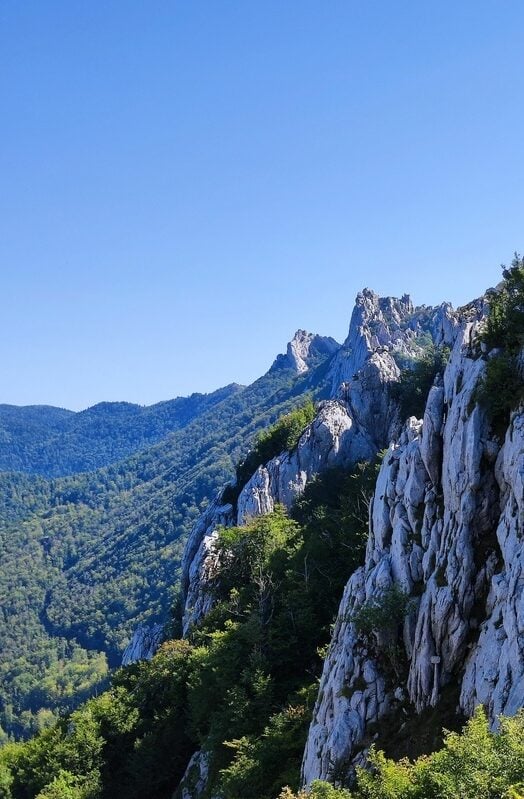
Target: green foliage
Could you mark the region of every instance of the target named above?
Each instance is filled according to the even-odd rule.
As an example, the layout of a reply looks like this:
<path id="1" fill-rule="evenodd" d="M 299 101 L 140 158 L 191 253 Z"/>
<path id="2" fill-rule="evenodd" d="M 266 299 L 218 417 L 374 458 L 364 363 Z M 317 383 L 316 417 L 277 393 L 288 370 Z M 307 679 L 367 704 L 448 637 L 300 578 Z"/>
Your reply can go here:
<path id="1" fill-rule="evenodd" d="M 524 259 L 516 252 L 510 267 L 502 266 L 503 278 L 502 284 L 498 290 L 491 294 L 489 300 L 490 310 L 482 339 L 489 348 L 502 348 L 512 351 L 518 350 L 524 343 Z"/>
<path id="2" fill-rule="evenodd" d="M 279 799 L 351 799 L 351 794 L 345 789 L 336 787 L 326 782 L 314 780 L 309 790 L 302 790 L 295 794 L 290 787 L 286 787 L 279 795 Z"/>
<path id="3" fill-rule="evenodd" d="M 368 501 L 375 467 L 358 466 L 354 471 L 331 470 L 311 483 L 289 517 L 281 507 L 243 527 L 223 530 L 218 541 L 225 558 L 220 580 L 216 585 L 217 605 L 193 633 L 192 640 L 165 643 L 152 661 L 138 663 L 117 672 L 110 689 L 26 743 L 0 750 L 9 799 L 32 799 L 38 795 L 68 797 L 97 785 L 93 798 L 108 799 L 123 795 L 132 799 L 168 798 L 179 781 L 193 751 L 203 748 L 210 754 L 211 787 L 228 799 L 274 799 L 285 784 L 297 787 L 301 758 L 322 661 L 317 650 L 329 641 L 330 628 L 348 572 L 363 561 Z"/>
<path id="4" fill-rule="evenodd" d="M 501 287 L 490 296 L 489 303 L 490 309 L 485 329 L 480 339 L 489 349 L 496 348 L 501 349 L 487 361 L 485 374 L 478 391 L 478 400 L 488 411 L 496 429 L 503 431 L 507 425 L 511 411 L 524 401 L 524 379 L 518 357 L 524 345 L 524 260 L 516 253 L 510 268 L 503 267 L 503 281 Z"/>
<path id="5" fill-rule="evenodd" d="M 440 347 L 430 344 L 422 356 L 414 360 L 408 367 L 401 370 L 400 381 L 392 385 L 392 394 L 399 404 L 400 416 L 402 421 L 411 416 L 422 418 L 428 394 L 434 382 L 436 375 L 443 371 L 449 356 L 449 347 Z"/>
<path id="6" fill-rule="evenodd" d="M 233 760 L 229 767 L 222 770 L 220 779 L 221 793 L 225 799 L 236 799 L 247 796 L 255 796 L 259 799 L 274 799 L 283 783 L 297 787 L 304 742 L 311 716 L 311 701 L 307 701 L 293 703 L 282 711 L 270 717 L 267 725 L 260 736 L 248 736 L 226 743 L 233 753 Z"/>
<path id="7" fill-rule="evenodd" d="M 320 788 L 317 783 L 308 791 L 303 791 L 296 795 L 289 791 L 282 793 L 280 799 L 306 799 L 310 797 L 326 797 L 337 799 L 505 799 L 519 796 L 524 776 L 524 714 L 522 710 L 515 718 L 501 718 L 499 733 L 490 732 L 484 709 L 479 707 L 461 734 L 451 732 L 446 736 L 443 748 L 431 755 L 422 757 L 412 763 L 406 760 L 394 762 L 372 748 L 370 755 L 371 770 L 357 768 L 357 785 L 349 793 L 333 788 L 324 783 L 322 788 L 326 793 L 319 793 Z"/>
<path id="8" fill-rule="evenodd" d="M 398 585 L 394 584 L 379 595 L 375 596 L 362 605 L 352 616 L 351 620 L 358 633 L 367 637 L 389 632 L 396 634 L 399 625 L 410 611 L 411 601 L 408 594 Z"/>
<path id="9" fill-rule="evenodd" d="M 141 406 L 125 402 L 103 402 L 78 413 L 49 406 L 21 406 L 0 405 L 0 471 L 19 471 L 51 477 L 63 476 L 93 470 L 121 460 L 140 450 L 157 443 L 229 397 L 243 390 L 241 386 L 233 384 L 209 394 L 196 394 L 147 406 Z"/>
<path id="10" fill-rule="evenodd" d="M 518 365 L 515 356 L 509 352 L 504 351 L 487 361 L 485 374 L 479 388 L 478 395 L 479 402 L 488 409 L 492 419 L 497 427 L 506 427 L 511 411 L 519 405 L 524 399 L 524 382 L 519 373 Z"/>
<path id="11" fill-rule="evenodd" d="M 304 391 L 315 385 L 315 374 L 297 378 L 292 372 L 281 370 L 269 373 L 246 389 L 223 390 L 177 410 L 178 428 L 162 442 L 95 472 L 50 480 L 32 474 L 0 473 L 0 595 L 3 599 L 0 615 L 0 729 L 17 739 L 34 733 L 51 721 L 49 714 L 68 711 L 106 684 L 107 666 L 116 667 L 135 624 L 167 620 L 176 597 L 176 585 L 185 538 L 207 501 L 234 474 L 233 464 L 246 450 L 255 435 L 276 417 L 303 402 Z M 41 468 L 16 427 L 25 424 L 14 411 L 29 412 L 36 445 L 45 443 L 40 435 L 45 415 L 54 409 L 4 409 L 0 416 L 10 437 L 9 447 L 4 438 L 4 452 L 19 453 L 26 467 Z M 129 441 L 138 441 L 138 427 L 133 431 L 129 413 L 139 426 L 146 422 L 144 416 L 112 405 L 91 409 L 99 421 L 101 438 L 116 428 L 110 420 L 116 414 L 123 435 L 125 418 L 131 426 Z M 157 431 L 167 430 L 170 403 L 156 407 Z M 71 442 L 63 442 L 68 468 L 74 466 L 72 448 L 81 447 L 74 435 Z M 85 435 L 95 435 L 94 420 L 84 417 Z M 61 415 L 46 423 L 59 432 L 63 420 Z"/>
<path id="12" fill-rule="evenodd" d="M 347 576 L 364 560 L 369 498 L 374 486 L 377 466 L 360 464 L 350 472 L 340 469 L 329 470 L 310 483 L 288 517 L 281 506 L 268 516 L 256 518 L 244 527 L 221 530 L 219 540 L 222 567 L 215 589 L 219 602 L 193 634 L 201 664 L 191 681 L 190 693 L 191 723 L 201 745 L 213 751 L 217 783 L 227 799 L 242 799 L 247 795 L 271 799 L 284 784 L 296 782 L 308 725 L 303 692 L 322 667 L 319 649 L 329 642 L 330 628 Z M 288 756 L 276 759 L 273 752 L 280 747 Z"/>
<path id="13" fill-rule="evenodd" d="M 406 666 L 404 648 L 398 644 L 399 627 L 411 610 L 413 602 L 400 586 L 395 584 L 378 595 L 370 599 L 354 612 L 351 618 L 356 630 L 375 650 L 385 672 L 397 682 L 403 679 Z"/>
<path id="14" fill-rule="evenodd" d="M 294 410 L 280 417 L 276 423 L 268 429 L 259 433 L 253 448 L 239 464 L 236 471 L 236 484 L 235 489 L 238 495 L 243 487 L 259 466 L 267 462 L 284 451 L 289 451 L 295 448 L 301 435 L 306 427 L 312 422 L 315 416 L 315 408 L 313 400 L 309 397 L 305 403 Z"/>
<path id="15" fill-rule="evenodd" d="M 125 795 L 131 799 L 169 796 L 176 781 L 180 779 L 191 754 L 193 745 L 185 730 L 185 719 L 188 677 L 192 667 L 192 648 L 185 640 L 164 644 L 151 663 L 140 663 L 119 672 L 110 691 L 90 701 L 54 726 L 25 744 L 11 745 L 0 751 L 0 792 L 3 780 L 6 786 L 4 793 L 5 799 L 95 799 Z"/>

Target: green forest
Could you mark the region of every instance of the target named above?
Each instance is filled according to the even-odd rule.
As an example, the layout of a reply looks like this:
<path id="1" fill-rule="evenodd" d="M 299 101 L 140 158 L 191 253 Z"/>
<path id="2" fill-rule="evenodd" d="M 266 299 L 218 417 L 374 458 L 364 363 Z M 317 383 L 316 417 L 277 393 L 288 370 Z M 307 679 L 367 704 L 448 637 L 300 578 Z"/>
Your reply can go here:
<path id="1" fill-rule="evenodd" d="M 131 797 L 169 796 L 183 773 L 191 752 L 202 746 L 209 754 L 215 784 L 228 797 L 273 797 L 286 785 L 298 787 L 299 767 L 324 649 L 329 640 L 331 624 L 348 574 L 363 562 L 367 527 L 368 503 L 375 481 L 377 466 L 361 464 L 351 471 L 331 470 L 311 482 L 288 516 L 282 507 L 244 527 L 223 529 L 218 543 L 227 564 L 216 587 L 216 606 L 188 640 L 166 642 L 151 662 L 140 662 L 116 672 L 109 689 L 25 744 L 8 744 L 1 752 L 12 797 L 47 796 L 46 787 L 61 784 L 75 796 L 109 796 L 120 791 Z"/>
<path id="2" fill-rule="evenodd" d="M 179 566 L 187 533 L 209 500 L 235 475 L 234 465 L 246 452 L 257 433 L 302 401 L 305 394 L 322 395 L 325 370 L 321 367 L 300 378 L 290 370 L 272 370 L 246 389 L 224 390 L 222 400 L 204 404 L 185 425 L 162 441 L 123 460 L 92 472 L 57 478 L 19 472 L 0 472 L 0 556 L 3 565 L 0 575 L 0 739 L 27 737 L 107 684 L 108 670 L 120 665 L 122 652 L 137 624 L 144 622 L 168 621 L 177 596 Z"/>

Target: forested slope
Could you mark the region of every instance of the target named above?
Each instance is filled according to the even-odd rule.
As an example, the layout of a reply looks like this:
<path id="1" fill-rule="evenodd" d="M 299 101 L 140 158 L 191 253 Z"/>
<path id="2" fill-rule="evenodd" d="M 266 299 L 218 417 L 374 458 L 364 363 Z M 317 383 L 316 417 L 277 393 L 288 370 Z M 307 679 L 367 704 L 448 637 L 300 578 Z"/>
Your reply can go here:
<path id="1" fill-rule="evenodd" d="M 47 406 L 24 406 L 0 405 L 0 471 L 19 471 L 51 477 L 63 476 L 96 469 L 125 458 L 133 453 L 159 442 L 171 433 L 184 427 L 194 419 L 231 395 L 242 390 L 242 386 L 232 384 L 209 394 L 194 394 L 189 397 L 182 397 L 148 406 L 142 406 L 125 402 L 103 402 L 77 413 L 68 410 Z"/>
<path id="2" fill-rule="evenodd" d="M 247 388 L 224 391 L 224 396 L 160 443 L 123 460 L 92 472 L 54 479 L 14 472 L 0 473 L 0 596 L 3 604 L 0 619 L 0 725 L 8 734 L 25 735 L 47 722 L 47 714 L 38 713 L 41 708 L 71 707 L 105 679 L 108 668 L 119 664 L 122 652 L 135 625 L 144 621 L 167 621 L 176 596 L 178 567 L 187 531 L 210 497 L 235 474 L 233 465 L 246 450 L 256 431 L 299 402 L 305 392 L 320 393 L 326 377 L 321 358 L 310 372 L 298 376 L 293 368 L 274 369 Z"/>

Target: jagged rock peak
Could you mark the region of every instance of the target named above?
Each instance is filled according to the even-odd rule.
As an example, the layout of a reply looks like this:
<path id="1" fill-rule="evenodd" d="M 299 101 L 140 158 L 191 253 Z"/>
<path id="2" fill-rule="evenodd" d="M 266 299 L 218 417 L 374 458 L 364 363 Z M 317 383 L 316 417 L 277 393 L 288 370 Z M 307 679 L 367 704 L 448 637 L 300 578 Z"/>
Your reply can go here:
<path id="1" fill-rule="evenodd" d="M 388 353 L 397 360 L 399 355 L 409 359 L 419 357 L 429 343 L 452 345 L 458 325 L 458 316 L 448 302 L 436 307 L 424 306 L 415 307 L 409 295 L 405 293 L 401 298 L 389 297 L 381 297 L 369 288 L 364 288 L 357 296 L 352 314 L 347 338 L 333 360 L 330 372 L 332 383 L 332 396 L 341 396 L 341 386 L 350 382 L 372 356 L 378 353 Z"/>
<path id="2" fill-rule="evenodd" d="M 400 299 L 392 297 L 381 297 L 369 288 L 366 288 L 357 295 L 350 323 L 348 336 L 343 346 L 355 352 L 360 351 L 364 357 L 364 349 L 368 352 L 381 347 L 386 347 L 401 343 L 405 337 L 405 333 L 409 322 L 415 311 L 410 296 L 406 294 Z M 357 368 L 362 364 L 356 364 Z"/>
<path id="3" fill-rule="evenodd" d="M 338 350 L 341 345 L 332 338 L 318 335 L 299 329 L 288 344 L 286 354 L 279 354 L 275 360 L 271 368 L 272 370 L 289 368 L 293 369 L 300 374 L 306 372 L 322 358 L 328 357 Z"/>

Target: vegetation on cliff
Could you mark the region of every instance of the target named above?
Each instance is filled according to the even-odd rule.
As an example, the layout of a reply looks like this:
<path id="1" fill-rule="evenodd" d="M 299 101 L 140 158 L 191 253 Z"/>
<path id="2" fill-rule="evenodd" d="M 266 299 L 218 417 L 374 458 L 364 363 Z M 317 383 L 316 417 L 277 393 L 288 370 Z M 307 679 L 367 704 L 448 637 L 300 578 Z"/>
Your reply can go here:
<path id="1" fill-rule="evenodd" d="M 500 429 L 506 426 L 511 412 L 524 400 L 524 366 L 522 355 L 524 344 L 524 259 L 516 252 L 510 268 L 503 267 L 503 282 L 489 297 L 489 313 L 481 341 L 489 352 L 485 375 L 479 391 L 479 401 L 486 407 L 492 418 L 496 428 Z"/>
<path id="2" fill-rule="evenodd" d="M 300 763 L 324 648 L 330 639 L 330 628 L 347 575 L 363 561 L 367 524 L 367 504 L 376 476 L 376 467 L 361 464 L 352 471 L 332 470 L 312 481 L 289 515 L 281 508 L 242 527 L 224 530 L 219 537 L 225 565 L 215 589 L 217 604 L 188 641 L 166 642 L 152 661 L 135 664 L 116 673 L 110 689 L 24 744 L 9 744 L 0 751 L 4 798 L 91 799 L 124 795 L 136 799 L 169 796 L 182 776 L 191 752 L 203 748 L 210 754 L 211 785 L 227 799 L 273 799 L 286 784 L 297 789 Z"/>
<path id="3" fill-rule="evenodd" d="M 349 790 L 335 787 L 327 783 L 319 782 L 313 784 L 310 789 L 294 793 L 289 789 L 283 790 L 278 799 L 520 799 L 524 794 L 524 712 L 519 713 L 515 718 L 500 718 L 500 728 L 496 733 L 490 730 L 484 710 L 480 706 L 474 715 L 467 723 L 462 733 L 450 733 L 445 737 L 443 748 L 428 756 L 420 757 L 414 762 L 403 760 L 395 762 L 372 748 L 370 756 L 370 769 L 357 768 L 356 786 Z"/>

